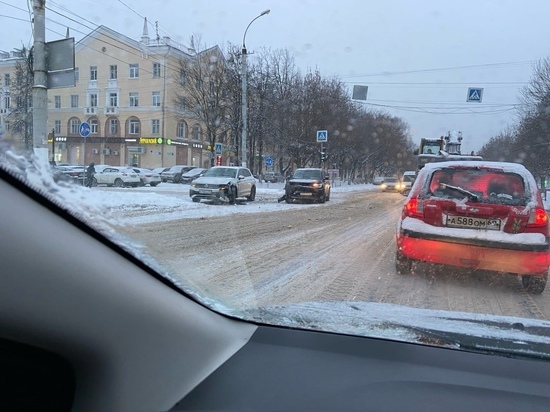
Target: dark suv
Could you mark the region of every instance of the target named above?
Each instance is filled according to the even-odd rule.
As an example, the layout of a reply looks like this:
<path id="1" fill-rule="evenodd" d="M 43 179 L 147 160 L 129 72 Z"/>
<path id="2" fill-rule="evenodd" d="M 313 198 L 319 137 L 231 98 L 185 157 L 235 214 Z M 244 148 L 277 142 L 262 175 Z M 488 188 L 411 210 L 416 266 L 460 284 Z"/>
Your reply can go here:
<path id="1" fill-rule="evenodd" d="M 292 178 L 288 180 L 285 186 L 285 202 L 290 203 L 296 200 L 307 200 L 316 201 L 321 203 L 330 200 L 330 192 L 331 188 L 328 175 L 321 169 L 317 168 L 299 168 L 293 173 Z"/>

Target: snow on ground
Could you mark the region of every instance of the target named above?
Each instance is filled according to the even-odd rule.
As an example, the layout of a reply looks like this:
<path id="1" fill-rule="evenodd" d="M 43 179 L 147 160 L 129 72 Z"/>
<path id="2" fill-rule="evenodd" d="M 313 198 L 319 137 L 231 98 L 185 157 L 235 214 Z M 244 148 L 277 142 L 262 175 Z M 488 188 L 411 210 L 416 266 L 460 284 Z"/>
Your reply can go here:
<path id="1" fill-rule="evenodd" d="M 284 202 L 280 203 L 276 200 L 284 194 L 284 183 L 257 183 L 256 201 L 252 202 L 238 199 L 237 205 L 218 204 L 206 202 L 194 203 L 189 196 L 189 185 L 168 183 L 162 183 L 155 187 L 124 188 L 96 187 L 91 189 L 77 186 L 63 193 L 65 200 L 71 203 L 81 203 L 110 220 L 122 225 L 131 224 L 148 223 L 188 218 L 224 216 L 239 213 L 262 213 L 299 207 L 322 207 L 322 204 L 288 204 Z M 332 187 L 331 192 L 330 203 L 337 203 L 347 192 L 377 190 L 377 186 L 370 184 L 344 185 Z"/>

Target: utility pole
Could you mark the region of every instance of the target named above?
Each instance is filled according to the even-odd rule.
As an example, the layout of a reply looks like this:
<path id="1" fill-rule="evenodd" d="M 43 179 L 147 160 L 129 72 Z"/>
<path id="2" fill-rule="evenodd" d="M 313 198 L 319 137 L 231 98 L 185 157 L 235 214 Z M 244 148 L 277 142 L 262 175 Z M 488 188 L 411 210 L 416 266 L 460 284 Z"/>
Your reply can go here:
<path id="1" fill-rule="evenodd" d="M 33 55 L 34 69 L 33 102 L 33 147 L 35 155 L 47 161 L 47 80 L 46 57 L 45 32 L 45 12 L 46 0 L 33 0 L 33 9 L 34 23 L 33 27 L 34 45 L 34 51 Z"/>

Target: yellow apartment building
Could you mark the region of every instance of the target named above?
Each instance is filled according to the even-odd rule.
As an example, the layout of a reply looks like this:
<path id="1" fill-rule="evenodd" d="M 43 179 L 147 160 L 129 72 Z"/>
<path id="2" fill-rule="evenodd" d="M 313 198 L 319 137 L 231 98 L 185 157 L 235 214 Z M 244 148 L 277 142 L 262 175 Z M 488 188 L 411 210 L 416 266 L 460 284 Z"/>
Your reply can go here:
<path id="1" fill-rule="evenodd" d="M 103 26 L 98 27 L 75 45 L 75 87 L 48 89 L 48 122 L 50 159 L 53 148 L 55 161 L 82 164 L 135 165 L 148 168 L 178 165 L 209 166 L 211 153 L 207 142 L 204 124 L 186 109 L 185 98 L 177 98 L 178 85 L 181 74 L 181 62 L 196 57 L 195 51 L 175 43 L 168 37 L 149 39 L 146 19 L 141 39 L 137 41 Z M 0 107 L 4 134 L 9 127 L 10 97 L 10 75 L 13 81 L 15 65 L 18 58 L 12 53 L 1 53 L 0 58 Z M 216 53 L 222 56 L 221 50 L 216 46 L 201 53 Z"/>

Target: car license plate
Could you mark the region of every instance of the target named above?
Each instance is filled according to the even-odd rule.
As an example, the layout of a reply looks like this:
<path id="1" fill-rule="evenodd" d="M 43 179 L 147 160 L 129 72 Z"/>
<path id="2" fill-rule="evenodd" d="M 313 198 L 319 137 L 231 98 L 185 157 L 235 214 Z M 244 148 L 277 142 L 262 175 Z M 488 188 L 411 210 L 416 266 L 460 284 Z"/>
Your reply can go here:
<path id="1" fill-rule="evenodd" d="M 207 189 L 200 189 L 199 192 L 201 194 L 211 194 L 211 190 Z"/>
<path id="2" fill-rule="evenodd" d="M 500 230 L 501 223 L 501 219 L 482 218 L 468 217 L 456 216 L 444 215 L 444 225 L 448 227 L 461 228 L 468 228 L 490 230 Z"/>
<path id="3" fill-rule="evenodd" d="M 299 194 L 302 196 L 310 196 L 313 194 L 309 192 L 303 192 Z"/>

